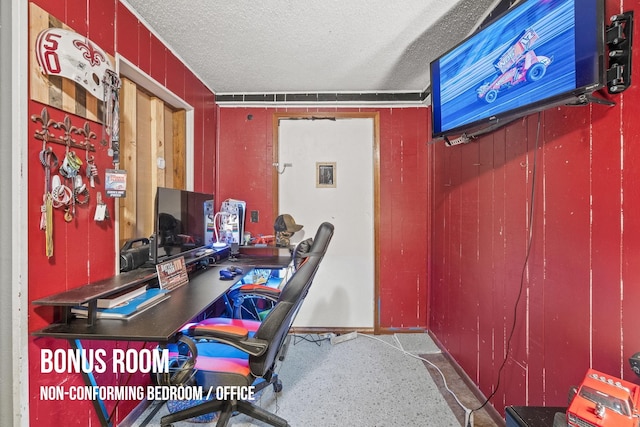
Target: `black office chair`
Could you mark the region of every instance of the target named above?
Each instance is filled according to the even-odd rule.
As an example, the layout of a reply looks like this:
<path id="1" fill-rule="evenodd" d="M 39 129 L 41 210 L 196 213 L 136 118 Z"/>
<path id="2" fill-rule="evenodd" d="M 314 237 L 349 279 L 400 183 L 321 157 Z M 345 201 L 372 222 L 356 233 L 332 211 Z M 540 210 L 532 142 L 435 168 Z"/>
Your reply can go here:
<path id="1" fill-rule="evenodd" d="M 193 361 L 184 362 L 190 368 L 194 366 L 194 376 L 181 371 L 180 378 L 193 378 L 194 383 L 208 390 L 221 386 L 248 387 L 260 380 L 260 390 L 272 384 L 277 393 L 283 388 L 275 372 L 276 364 L 289 330 L 300 307 L 309 290 L 319 266 L 325 254 L 334 231 L 333 225 L 325 222 L 318 229 L 311 248 L 303 261 L 284 286 L 274 307 L 260 324 L 253 337 L 249 337 L 249 330 L 236 325 L 224 324 L 196 324 L 188 328 L 188 334 L 196 343 L 192 354 L 199 353 Z M 286 420 L 259 407 L 250 402 L 232 398 L 228 400 L 210 400 L 189 408 L 164 416 L 161 420 L 161 426 L 169 426 L 172 422 L 198 417 L 212 412 L 221 411 L 216 426 L 221 427 L 227 425 L 231 416 L 236 411 L 277 427 L 290 426 Z M 229 346 L 241 351 L 249 357 L 228 357 Z M 221 357 L 211 354 L 211 347 L 220 346 L 223 342 Z"/>
<path id="2" fill-rule="evenodd" d="M 277 301 L 282 287 L 286 282 L 288 278 L 298 267 L 304 258 L 306 253 L 310 250 L 313 242 L 313 238 L 308 238 L 295 245 L 291 253 L 291 261 L 287 269 L 285 276 L 280 286 L 271 286 L 259 283 L 249 283 L 238 286 L 229 291 L 227 296 L 231 303 L 231 318 L 238 319 L 261 321 Z"/>

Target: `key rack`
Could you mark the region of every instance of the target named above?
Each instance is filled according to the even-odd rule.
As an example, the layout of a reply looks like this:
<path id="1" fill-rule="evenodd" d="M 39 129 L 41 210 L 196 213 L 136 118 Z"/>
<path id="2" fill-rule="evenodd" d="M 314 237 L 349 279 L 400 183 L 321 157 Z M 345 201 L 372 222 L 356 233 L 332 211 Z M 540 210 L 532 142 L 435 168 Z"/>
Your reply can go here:
<path id="1" fill-rule="evenodd" d="M 37 123 L 41 123 L 42 127 L 40 130 L 36 130 L 34 135 L 35 139 L 48 143 L 52 143 L 95 152 L 95 146 L 88 140 L 97 138 L 95 133 L 90 130 L 90 125 L 88 121 L 85 122 L 82 128 L 77 128 L 71 125 L 71 120 L 67 114 L 62 122 L 56 122 L 49 118 L 49 114 L 45 106 L 40 115 L 32 115 L 31 120 Z M 66 134 L 62 137 L 56 137 L 51 134 L 51 128 L 56 129 L 62 129 Z M 71 133 L 78 134 L 84 136 L 84 142 L 79 142 L 70 137 Z"/>

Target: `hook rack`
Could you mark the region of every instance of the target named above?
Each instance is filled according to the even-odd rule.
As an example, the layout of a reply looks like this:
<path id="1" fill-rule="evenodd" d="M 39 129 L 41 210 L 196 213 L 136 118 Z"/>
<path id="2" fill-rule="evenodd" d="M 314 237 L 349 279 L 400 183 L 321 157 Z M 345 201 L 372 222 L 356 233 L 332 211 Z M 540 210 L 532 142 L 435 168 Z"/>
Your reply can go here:
<path id="1" fill-rule="evenodd" d="M 35 139 L 80 149 L 95 152 L 95 147 L 86 136 L 94 133 L 89 131 L 89 123 L 85 122 L 84 126 L 79 133 L 78 129 L 72 126 L 68 115 L 65 115 L 63 122 L 58 123 L 50 118 L 46 107 L 44 107 L 40 115 L 31 115 L 31 121 L 43 124 L 41 130 L 36 130 L 34 135 Z M 51 135 L 50 128 L 65 130 L 65 136 L 61 138 Z M 78 134 L 83 134 L 85 137 L 85 142 L 78 142 L 69 136 L 71 132 Z"/>

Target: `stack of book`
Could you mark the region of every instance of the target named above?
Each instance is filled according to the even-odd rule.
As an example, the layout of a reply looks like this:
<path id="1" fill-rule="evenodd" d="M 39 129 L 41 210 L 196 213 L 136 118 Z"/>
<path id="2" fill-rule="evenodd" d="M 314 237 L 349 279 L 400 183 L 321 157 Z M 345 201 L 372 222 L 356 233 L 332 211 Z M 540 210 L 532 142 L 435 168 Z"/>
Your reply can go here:
<path id="1" fill-rule="evenodd" d="M 128 290 L 110 297 L 97 300 L 97 306 L 96 317 L 103 319 L 129 319 L 162 301 L 170 297 L 167 289 L 151 288 L 147 289 L 146 285 L 132 290 Z M 81 306 L 74 307 L 70 310 L 76 317 L 83 318 L 88 318 L 88 303 Z"/>

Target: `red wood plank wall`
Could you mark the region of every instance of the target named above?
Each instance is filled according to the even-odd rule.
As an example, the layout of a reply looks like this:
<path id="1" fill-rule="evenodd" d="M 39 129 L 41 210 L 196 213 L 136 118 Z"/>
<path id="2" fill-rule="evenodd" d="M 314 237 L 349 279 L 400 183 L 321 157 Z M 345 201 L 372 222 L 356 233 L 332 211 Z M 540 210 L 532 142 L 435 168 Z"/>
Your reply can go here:
<path id="1" fill-rule="evenodd" d="M 532 244 L 508 359 L 494 403 L 500 411 L 506 404 L 563 405 L 569 385 L 577 383 L 589 366 L 635 381 L 626 359 L 640 349 L 639 286 L 640 199 L 637 138 L 640 133 L 637 86 L 616 97 L 617 105 L 551 109 L 541 114 L 540 143 L 536 151 L 537 116 L 529 117 L 466 146 L 447 148 L 440 144 L 428 145 L 428 110 L 423 108 L 382 108 L 368 111 L 380 111 L 381 241 L 391 242 L 380 247 L 380 325 L 385 330 L 429 328 L 487 396 L 494 389 L 512 325 L 527 248 L 534 156 L 537 162 Z M 251 233 L 271 232 L 274 218 L 271 187 L 273 142 L 272 115 L 278 108 L 223 108 L 215 111 L 215 96 L 125 8 L 116 1 L 40 0 L 36 3 L 80 33 L 84 33 L 110 53 L 120 53 L 195 107 L 195 190 L 215 191 L 217 203 L 229 197 L 247 200 L 249 210 L 260 210 L 260 223 L 246 225 Z M 55 225 L 56 257 L 50 261 L 45 258 L 43 235 L 37 228 L 43 175 L 36 158 L 41 145 L 29 140 L 31 161 L 29 207 L 30 301 L 113 274 L 115 245 L 111 223 L 99 227 L 91 220 L 90 213 L 81 211 L 76 222 L 68 225 L 57 216 Z M 78 375 L 40 375 L 39 349 L 66 345 L 58 340 L 32 340 L 30 344 L 30 414 L 33 425 L 87 425 L 86 412 L 96 422 L 91 405 L 80 402 L 57 403 L 38 400 L 39 384 L 81 383 Z M 623 10 L 638 9 L 639 1 L 607 0 L 607 16 Z M 30 309 L 30 331 L 49 322 L 51 312 Z M 119 421 L 137 402 L 124 402 L 114 411 Z M 104 152 L 97 152 L 98 166 L 103 171 L 111 162 Z M 43 105 L 30 102 L 30 115 L 39 113 Z M 123 382 L 123 378 L 98 378 L 101 383 Z M 216 173 L 216 120 L 218 127 L 218 169 Z M 57 121 L 65 114 L 49 109 Z M 636 67 L 633 82 L 640 81 Z"/>
<path id="2" fill-rule="evenodd" d="M 194 149 L 195 153 L 194 190 L 213 193 L 215 185 L 215 95 L 140 22 L 132 13 L 116 0 L 36 0 L 36 4 L 78 32 L 87 36 L 112 56 L 117 52 L 194 107 Z M 29 301 L 70 289 L 114 275 L 116 244 L 114 237 L 114 224 L 111 220 L 99 223 L 92 220 L 96 202 L 90 203 L 89 207 L 78 207 L 75 219 L 70 223 L 64 222 L 61 211 L 54 211 L 54 257 L 47 259 L 44 250 L 44 233 L 39 228 L 44 176 L 38 157 L 43 144 L 31 137 L 29 143 L 29 228 Z M 68 348 L 66 341 L 50 339 L 31 339 L 29 346 L 30 370 L 30 424 L 39 426 L 99 424 L 90 401 L 40 401 L 39 389 L 41 385 L 83 385 L 78 374 L 41 374 L 40 350 L 44 348 Z M 148 384 L 147 375 L 136 374 L 131 377 L 111 374 L 96 376 L 98 384 Z M 51 310 L 29 306 L 29 332 L 38 329 L 49 323 L 54 316 Z M 96 163 L 102 177 L 90 197 L 95 201 L 97 191 L 104 193 L 103 182 L 104 170 L 113 166 L 104 146 L 97 144 Z M 137 405 L 138 401 L 124 401 L 119 404 L 107 401 L 107 408 L 116 424 Z M 140 348 L 140 343 L 85 343 L 85 349 L 97 345 L 109 348 Z M 64 120 L 64 112 L 48 107 L 51 117 L 58 122 Z M 44 105 L 29 101 L 29 115 L 40 113 Z M 72 125 L 80 126 L 85 122 L 83 118 L 71 116 Z M 33 135 L 38 126 L 30 121 L 28 135 Z M 107 200 L 109 212 L 115 213 L 114 200 Z M 100 136 L 99 125 L 94 123 L 90 126 Z M 61 151 L 54 149 L 60 157 Z"/>
<path id="3" fill-rule="evenodd" d="M 259 223 L 246 222 L 246 230 L 254 234 L 272 234 L 274 221 L 272 179 L 275 170 L 272 166 L 273 152 L 273 114 L 277 112 L 364 111 L 378 111 L 380 116 L 380 240 L 385 243 L 380 246 L 380 298 L 378 302 L 380 327 L 385 330 L 424 330 L 427 326 L 427 304 L 428 298 L 426 253 L 427 249 L 427 139 L 428 108 L 389 108 L 358 110 L 348 109 L 334 109 L 220 108 L 218 113 L 219 121 L 219 151 L 217 204 L 229 197 L 247 201 L 247 211 L 259 210 Z"/>
<path id="4" fill-rule="evenodd" d="M 640 335 L 637 331 L 640 318 L 640 198 L 638 161 L 640 148 L 636 141 L 640 135 L 639 108 L 639 68 L 635 66 L 631 89 L 613 98 L 616 107 L 598 106 L 552 108 L 540 114 L 539 143 L 537 150 L 538 115 L 530 116 L 467 145 L 447 148 L 442 143 L 429 146 L 432 226 L 430 329 L 487 396 L 498 386 L 498 371 L 508 349 L 507 360 L 493 404 L 501 412 L 505 405 L 566 405 L 569 387 L 579 383 L 589 367 L 640 383 L 628 365 L 628 357 L 640 350 Z M 606 1 L 607 17 L 626 10 L 640 10 L 640 1 Z M 533 233 L 530 254 L 525 268 L 529 231 Z M 534 205 L 533 223 L 528 223 L 530 204 Z M 514 321 L 515 325 L 512 341 L 508 340 Z M 632 61 L 638 64 L 638 53 Z"/>

